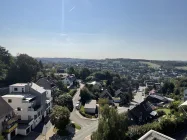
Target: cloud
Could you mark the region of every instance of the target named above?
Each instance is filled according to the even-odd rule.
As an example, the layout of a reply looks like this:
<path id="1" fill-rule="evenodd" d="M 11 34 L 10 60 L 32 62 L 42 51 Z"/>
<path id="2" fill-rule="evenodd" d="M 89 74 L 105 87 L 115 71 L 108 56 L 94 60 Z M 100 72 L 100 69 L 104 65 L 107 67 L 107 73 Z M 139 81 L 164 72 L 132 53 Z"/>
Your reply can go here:
<path id="1" fill-rule="evenodd" d="M 68 11 L 71 12 L 75 9 L 75 6 L 74 6 Z"/>

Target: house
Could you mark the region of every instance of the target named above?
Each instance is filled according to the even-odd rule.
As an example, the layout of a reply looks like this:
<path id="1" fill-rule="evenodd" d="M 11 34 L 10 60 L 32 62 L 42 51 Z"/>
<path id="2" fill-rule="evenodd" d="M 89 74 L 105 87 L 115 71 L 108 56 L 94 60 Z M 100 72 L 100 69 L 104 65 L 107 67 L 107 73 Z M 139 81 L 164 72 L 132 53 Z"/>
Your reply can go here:
<path id="1" fill-rule="evenodd" d="M 86 113 L 93 114 L 97 113 L 96 112 L 96 108 L 97 108 L 96 104 L 96 100 L 92 100 L 88 102 L 87 102 L 84 107 Z"/>
<path id="2" fill-rule="evenodd" d="M 153 88 L 154 84 L 153 82 L 147 82 L 146 84 L 146 88 Z"/>
<path id="3" fill-rule="evenodd" d="M 69 89 L 72 85 L 73 87 L 73 85 L 76 80 L 76 79 L 75 75 L 69 75 L 65 77 L 64 78 L 62 81 L 64 84 L 68 86 Z"/>
<path id="4" fill-rule="evenodd" d="M 9 94 L 2 96 L 3 99 L 13 108 L 15 113 L 18 117 L 18 134 L 23 135 L 28 135 L 31 131 L 33 129 L 41 122 L 41 120 L 45 118 L 50 111 L 51 104 L 51 100 L 48 100 L 46 96 L 47 91 L 42 87 L 39 86 L 34 83 L 16 83 L 18 84 L 10 85 L 9 88 Z"/>
<path id="5" fill-rule="evenodd" d="M 186 101 L 187 99 L 187 89 L 185 90 L 184 91 L 184 101 Z"/>
<path id="6" fill-rule="evenodd" d="M 163 134 L 153 130 L 151 130 L 149 131 L 144 135 L 140 138 L 137 140 L 176 140 Z"/>
<path id="7" fill-rule="evenodd" d="M 17 129 L 18 125 L 17 121 L 18 119 L 16 115 L 15 116 L 14 111 L 12 107 L 0 96 L 0 109 L 1 107 L 0 112 L 0 132 L 4 137 L 5 139 L 10 140 L 15 136 L 17 135 Z"/>
<path id="8" fill-rule="evenodd" d="M 89 85 L 98 86 L 100 88 L 103 86 L 98 82 L 94 81 L 90 83 L 86 83 Z"/>
<path id="9" fill-rule="evenodd" d="M 152 95 L 156 94 L 156 90 L 154 89 L 152 89 L 149 93 L 149 95 Z"/>
<path id="10" fill-rule="evenodd" d="M 47 92 L 46 91 L 47 102 L 51 102 L 50 107 L 50 111 L 52 108 L 52 95 L 56 87 L 53 81 L 49 80 L 49 78 L 45 77 L 46 78 L 42 78 L 37 81 L 36 84 L 39 85 L 39 86 L 44 88 Z"/>
<path id="11" fill-rule="evenodd" d="M 109 100 L 109 103 L 113 103 L 113 99 L 111 95 L 107 89 L 105 89 L 99 97 L 100 98 L 104 98 Z"/>
<path id="12" fill-rule="evenodd" d="M 153 94 L 155 95 L 151 95 L 147 96 L 146 101 L 148 101 L 152 103 L 153 105 L 157 105 L 161 103 L 162 103 L 166 104 L 170 102 L 167 98 L 163 97 L 164 96 Z"/>
<path id="13" fill-rule="evenodd" d="M 144 100 L 144 101 L 139 104 L 138 103 L 135 107 L 128 111 L 129 117 L 132 120 L 137 124 L 143 124 L 148 122 L 152 120 L 153 120 L 155 115 L 154 116 L 153 110 L 154 106 L 148 102 Z"/>
<path id="14" fill-rule="evenodd" d="M 120 97 L 120 96 L 123 92 L 122 93 L 122 89 L 119 89 L 115 91 L 115 97 Z"/>

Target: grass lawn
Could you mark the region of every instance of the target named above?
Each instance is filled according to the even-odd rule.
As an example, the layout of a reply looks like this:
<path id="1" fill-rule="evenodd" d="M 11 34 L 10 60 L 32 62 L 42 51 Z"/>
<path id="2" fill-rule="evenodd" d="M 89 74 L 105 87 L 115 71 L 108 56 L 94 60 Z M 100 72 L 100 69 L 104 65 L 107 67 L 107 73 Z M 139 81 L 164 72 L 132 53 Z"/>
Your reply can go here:
<path id="1" fill-rule="evenodd" d="M 145 64 L 147 64 L 149 67 L 154 68 L 160 68 L 160 65 L 154 63 L 148 62 L 140 61 L 140 63 Z"/>
<path id="2" fill-rule="evenodd" d="M 163 109 L 159 109 L 156 111 L 164 111 L 167 115 L 171 112 L 170 109 L 164 108 Z"/>

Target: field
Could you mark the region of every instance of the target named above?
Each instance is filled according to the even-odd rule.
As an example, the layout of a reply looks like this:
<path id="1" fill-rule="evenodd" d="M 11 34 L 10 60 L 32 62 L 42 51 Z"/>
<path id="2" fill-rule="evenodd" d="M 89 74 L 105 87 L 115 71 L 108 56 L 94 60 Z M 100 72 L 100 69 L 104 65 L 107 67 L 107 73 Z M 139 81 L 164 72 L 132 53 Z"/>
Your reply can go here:
<path id="1" fill-rule="evenodd" d="M 187 70 L 187 66 L 184 66 L 180 67 L 176 67 L 176 69 L 183 70 Z"/>
<path id="2" fill-rule="evenodd" d="M 154 63 L 148 62 L 140 61 L 140 63 L 145 64 L 147 64 L 149 67 L 154 68 L 160 68 L 160 65 Z"/>

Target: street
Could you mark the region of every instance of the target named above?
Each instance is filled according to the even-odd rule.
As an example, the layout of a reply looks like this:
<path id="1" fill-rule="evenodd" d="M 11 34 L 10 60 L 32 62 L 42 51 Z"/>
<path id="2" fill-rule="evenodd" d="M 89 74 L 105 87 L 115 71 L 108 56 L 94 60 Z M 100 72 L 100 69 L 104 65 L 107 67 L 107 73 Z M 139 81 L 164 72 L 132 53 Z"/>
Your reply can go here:
<path id="1" fill-rule="evenodd" d="M 87 119 L 83 117 L 80 116 L 78 111 L 74 108 L 74 109 L 71 114 L 70 116 L 70 120 L 71 120 L 76 123 L 80 125 L 81 126 L 81 130 L 76 133 L 73 139 L 74 140 L 83 140 L 88 136 L 92 134 L 92 132 L 96 131 L 97 129 L 98 124 L 98 120 L 93 120 Z M 85 85 L 80 83 L 80 87 L 77 91 L 77 92 L 73 98 L 73 105 L 75 106 L 79 99 L 80 91 L 84 86 Z"/>
<path id="2" fill-rule="evenodd" d="M 130 104 L 130 106 L 126 107 L 118 107 L 118 113 L 123 113 L 128 111 L 128 109 L 130 109 L 134 107 L 137 103 L 141 103 L 144 99 L 145 95 L 144 94 L 145 87 L 139 87 L 140 90 L 136 93 L 135 92 L 134 99 Z"/>
<path id="3" fill-rule="evenodd" d="M 81 126 L 81 130 L 76 133 L 73 139 L 74 140 L 84 140 L 88 137 L 95 131 L 97 130 L 98 126 L 98 120 L 92 120 L 84 118 L 83 118 L 80 116 L 78 111 L 74 108 L 74 109 L 70 116 L 70 119 L 74 122 L 80 125 Z M 125 112 L 129 109 L 133 107 L 138 103 L 140 103 L 144 100 L 144 96 L 141 96 L 145 94 L 144 93 L 145 87 L 141 87 L 138 89 L 140 89 L 136 94 L 135 92 L 133 103 L 132 101 L 129 107 L 118 107 L 118 112 L 121 113 Z M 79 99 L 80 91 L 84 86 L 83 84 L 80 84 L 80 90 L 79 88 L 76 94 L 73 99 L 73 102 L 74 106 L 75 106 Z"/>

